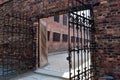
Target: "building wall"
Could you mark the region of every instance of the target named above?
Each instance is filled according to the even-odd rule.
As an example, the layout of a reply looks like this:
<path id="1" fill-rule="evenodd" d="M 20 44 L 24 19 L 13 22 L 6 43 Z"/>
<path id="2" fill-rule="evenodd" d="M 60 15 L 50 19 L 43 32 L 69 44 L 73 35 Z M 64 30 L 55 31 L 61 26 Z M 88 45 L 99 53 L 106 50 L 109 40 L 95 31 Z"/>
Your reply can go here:
<path id="1" fill-rule="evenodd" d="M 67 25 L 63 25 L 63 15 L 60 15 L 59 18 L 59 22 L 55 22 L 54 19 L 54 17 L 50 17 L 43 19 L 46 23 L 47 21 L 47 29 L 50 33 L 48 43 L 48 51 L 51 52 L 60 51 L 67 50 L 68 46 L 68 42 L 63 42 L 62 40 L 62 36 L 63 34 L 67 34 L 68 36 L 68 26 Z M 53 34 L 54 32 L 59 33 L 60 33 L 60 41 L 53 41 Z"/>
<path id="2" fill-rule="evenodd" d="M 96 27 L 95 25 L 96 31 L 95 35 L 96 43 L 96 50 L 97 50 L 96 54 L 97 54 L 96 56 L 97 68 L 99 75 L 108 74 L 108 75 L 112 75 L 117 79 L 115 80 L 120 80 L 120 0 L 100 0 L 98 1 L 102 1 L 100 5 L 99 6 L 94 8 L 95 20 Z M 96 0 L 92 0 L 94 1 Z"/>
<path id="3" fill-rule="evenodd" d="M 68 50 L 68 18 L 67 19 L 66 23 L 67 21 L 67 25 L 64 25 L 63 22 L 63 15 L 59 15 L 59 22 L 54 21 L 54 17 L 50 17 L 42 19 L 47 23 L 47 29 L 49 32 L 48 36 L 49 34 L 48 47 L 48 52 L 64 51 Z M 77 36 L 77 32 L 75 27 L 74 26 L 75 30 L 74 29 L 75 32 L 73 32 L 73 28 L 71 26 L 70 31 L 70 35 L 71 37 L 72 38 L 73 34 L 74 33 L 75 33 L 75 44 L 77 48 L 77 38 L 76 40 Z M 53 41 L 53 37 L 54 39 L 53 34 L 54 32 L 57 33 L 61 34 L 60 35 L 60 41 Z M 63 34 L 67 35 L 67 41 L 63 41 L 63 36 L 62 38 Z M 82 34 L 82 38 L 84 44 L 84 34 Z M 66 15 L 68 14 L 64 14 L 67 18 L 68 16 Z M 79 36 L 79 42 L 81 37 L 81 36 Z M 72 41 L 71 42 L 71 46 L 73 46 L 72 42 L 73 43 Z M 87 34 L 86 32 L 85 37 L 87 39 L 86 33 Z M 82 30 L 80 31 L 83 31 L 83 27 Z M 78 33 L 81 34 L 81 32 Z M 71 40 L 72 40 L 71 38 L 70 40 Z"/>

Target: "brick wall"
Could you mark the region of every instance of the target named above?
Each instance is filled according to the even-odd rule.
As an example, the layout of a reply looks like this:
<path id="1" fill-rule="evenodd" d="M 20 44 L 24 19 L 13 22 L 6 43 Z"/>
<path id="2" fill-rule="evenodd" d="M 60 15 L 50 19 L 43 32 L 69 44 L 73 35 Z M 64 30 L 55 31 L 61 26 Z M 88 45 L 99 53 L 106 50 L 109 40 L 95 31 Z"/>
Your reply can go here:
<path id="1" fill-rule="evenodd" d="M 95 25 L 96 31 L 95 35 L 97 50 L 96 54 L 97 54 L 96 58 L 97 64 L 97 70 L 99 71 L 99 75 L 107 74 L 112 75 L 118 80 L 120 80 L 120 0 L 100 0 L 102 1 L 100 5 L 100 6 L 94 8 L 95 19 L 96 27 Z"/>

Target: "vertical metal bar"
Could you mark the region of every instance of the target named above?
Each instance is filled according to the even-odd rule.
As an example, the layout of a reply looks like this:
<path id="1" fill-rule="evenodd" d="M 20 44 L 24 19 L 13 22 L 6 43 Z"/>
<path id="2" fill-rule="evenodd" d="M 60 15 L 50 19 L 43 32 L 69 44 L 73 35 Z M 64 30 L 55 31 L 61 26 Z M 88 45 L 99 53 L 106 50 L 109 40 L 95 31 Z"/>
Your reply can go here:
<path id="1" fill-rule="evenodd" d="M 88 53 L 89 57 L 88 55 L 89 63 L 89 74 L 88 75 L 90 80 L 91 78 L 90 79 L 91 74 L 90 72 L 91 70 L 90 71 L 91 66 L 90 68 L 91 64 L 91 56 L 90 58 L 91 50 L 91 46 L 90 48 L 91 44 L 90 45 L 91 39 L 90 40 L 91 34 L 91 32 L 90 34 L 91 30 L 91 26 L 90 22 L 91 18 L 91 14 L 89 17 L 89 19 L 90 19 L 88 23 L 89 27 L 88 28 L 88 35 L 89 33 L 88 39 L 89 43 L 88 41 L 88 48 L 89 52 Z M 89 15 L 90 13 L 91 9 L 90 11 L 89 9 Z"/>
<path id="2" fill-rule="evenodd" d="M 76 51 L 75 44 L 75 23 L 74 25 L 75 21 L 75 17 L 74 19 L 75 16 L 73 10 L 73 8 L 71 13 L 72 15 L 72 23 L 73 31 L 72 29 L 73 35 L 72 39 L 73 37 L 73 43 L 71 44 L 73 44 L 72 48 L 73 52 L 72 50 L 73 56 L 73 75 L 74 75 L 73 79 L 75 80 L 75 73 L 76 75 L 75 69 L 76 65 L 75 62 L 76 54 L 75 56 Z M 72 0 L 72 6 L 74 6 L 74 0 Z"/>
<path id="3" fill-rule="evenodd" d="M 92 27 L 91 29 L 92 25 L 90 28 L 90 59 L 92 59 L 92 55 L 91 57 L 92 51 L 92 33 L 91 35 L 92 31 Z M 90 76 L 91 74 L 90 78 L 92 79 L 92 61 L 89 62 L 91 62 L 90 69 Z"/>
<path id="4" fill-rule="evenodd" d="M 78 72 L 77 76 L 78 74 L 77 79 L 79 80 L 80 78 L 80 63 L 79 59 L 80 61 L 79 48 L 80 44 L 79 43 L 79 28 L 78 24 L 79 18 L 78 13 L 78 9 L 77 7 L 76 14 L 76 26 L 77 36 L 76 40 L 77 46 L 77 59 L 78 57 L 77 61 L 78 67 L 77 65 L 78 69 L 77 72 Z M 77 0 L 76 1 L 76 7 L 77 5 Z"/>
<path id="5" fill-rule="evenodd" d="M 73 28 L 73 24 L 71 23 L 70 22 L 73 22 L 73 17 L 71 16 L 72 12 L 72 9 L 69 9 L 69 29 L 68 28 L 69 32 L 68 30 L 69 38 L 69 58 L 68 56 L 69 60 L 69 68 L 70 74 L 69 72 L 70 78 L 70 80 L 72 80 L 72 74 L 74 73 L 70 72 L 73 70 L 71 70 L 73 65 L 72 64 L 72 50 L 71 52 L 72 48 L 72 44 L 70 43 L 73 41 L 70 41 L 71 37 L 71 32 L 69 31 L 71 31 L 70 27 L 72 26 Z M 71 3 L 73 7 L 73 0 L 69 1 L 71 0 L 68 0 L 69 5 L 68 3 L 69 7 L 71 7 Z"/>
<path id="6" fill-rule="evenodd" d="M 76 51 L 75 42 L 75 29 L 74 20 L 75 20 L 73 16 L 73 40 L 74 38 L 73 45 L 73 65 L 74 75 L 75 76 L 75 72 L 76 74 L 75 69 L 76 65 L 75 64 L 75 60 L 76 56 L 75 55 Z M 74 78 L 74 80 L 75 80 L 75 77 Z M 74 15 L 74 14 L 73 13 L 73 15 Z"/>
<path id="7" fill-rule="evenodd" d="M 89 72 L 88 74 L 89 67 L 88 56 L 88 20 L 86 22 L 86 65 L 87 69 L 86 74 L 88 80 L 89 78 L 88 79 L 89 75 L 88 77 Z M 86 13 L 87 15 L 86 14 L 87 20 L 88 18 L 88 9 Z"/>
<path id="8" fill-rule="evenodd" d="M 71 80 L 71 60 L 70 47 L 70 13 L 68 13 L 68 55 L 67 59 L 69 62 L 69 76 L 70 80 Z M 68 1 L 69 1 L 70 0 L 68 0 Z"/>
<path id="9" fill-rule="evenodd" d="M 85 15 L 83 10 L 83 66 L 84 70 L 83 75 L 84 73 L 84 79 L 86 74 L 85 73 L 86 70 L 85 67 L 86 66 L 85 63 Z"/>
<path id="10" fill-rule="evenodd" d="M 88 45 L 89 41 L 88 43 L 89 30 L 89 25 L 87 20 L 87 31 L 86 29 L 87 34 L 86 32 L 87 38 L 87 79 L 89 80 L 89 51 L 88 47 L 89 43 Z M 89 14 L 87 16 L 89 19 Z"/>
<path id="11" fill-rule="evenodd" d="M 84 66 L 83 63 L 84 65 L 84 60 L 83 56 L 84 56 L 83 52 L 84 48 L 83 49 L 84 44 L 83 40 L 84 38 L 83 33 L 83 29 L 84 29 L 82 20 L 81 21 L 81 75 L 82 73 L 81 78 L 83 80 L 84 76 L 84 72 L 83 71 Z M 81 10 L 80 12 L 80 16 L 82 14 Z M 81 18 L 82 19 L 82 16 Z"/>
<path id="12" fill-rule="evenodd" d="M 85 79 L 87 79 L 87 40 L 86 42 L 87 38 L 87 33 L 86 35 L 87 29 L 87 20 L 88 18 L 87 17 L 88 13 L 87 15 L 87 10 L 85 10 L 85 16 L 86 20 L 85 21 Z"/>
<path id="13" fill-rule="evenodd" d="M 71 57 L 71 53 L 70 49 L 71 51 L 71 45 L 70 43 L 71 39 L 70 41 L 71 37 L 71 33 L 70 32 L 71 28 L 70 30 L 71 23 L 70 25 L 71 20 L 71 16 L 70 13 L 71 15 L 71 10 L 69 8 L 68 19 L 68 55 L 67 59 L 69 62 L 69 79 L 72 80 L 71 75 L 72 75 L 71 71 L 72 65 Z M 71 4 L 70 0 L 68 0 L 68 9 L 70 6 L 70 2 Z"/>
<path id="14" fill-rule="evenodd" d="M 95 33 L 94 20 L 94 15 L 92 7 L 91 9 L 91 14 L 90 12 L 92 19 L 92 25 L 91 23 L 92 27 L 91 25 L 92 33 L 92 37 L 91 35 L 92 39 L 92 53 L 93 51 L 92 58 L 96 59 L 94 58 L 96 58 L 96 54 L 95 49 L 96 51 L 95 42 L 95 38 L 94 31 Z M 96 61 L 94 61 L 96 60 L 92 61 L 93 65 L 93 79 L 97 79 L 97 75 L 96 77 L 97 73 L 96 68 Z"/>
<path id="15" fill-rule="evenodd" d="M 72 69 L 71 60 L 71 53 L 70 49 L 71 51 L 70 42 L 70 24 L 69 22 L 68 26 L 69 24 L 68 29 L 68 46 L 69 44 L 68 49 L 68 56 L 67 60 L 69 60 L 69 74 L 70 80 L 71 80 L 71 67 Z M 70 13 L 68 14 L 69 16 L 68 18 L 69 18 L 68 20 L 69 20 L 70 23 L 70 18 Z"/>

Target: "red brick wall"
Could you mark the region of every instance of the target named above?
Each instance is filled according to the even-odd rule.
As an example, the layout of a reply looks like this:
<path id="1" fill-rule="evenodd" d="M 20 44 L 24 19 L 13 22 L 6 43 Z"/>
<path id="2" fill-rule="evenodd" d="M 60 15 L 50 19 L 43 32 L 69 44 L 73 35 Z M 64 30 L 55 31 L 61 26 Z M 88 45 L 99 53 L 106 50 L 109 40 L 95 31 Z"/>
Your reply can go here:
<path id="1" fill-rule="evenodd" d="M 104 1 L 104 2 L 101 3 L 103 4 L 100 4 L 100 6 L 94 8 L 95 19 L 96 27 L 95 25 L 96 31 L 95 35 L 97 50 L 96 54 L 97 54 L 96 58 L 97 64 L 97 70 L 98 70 L 100 75 L 107 74 L 113 75 L 118 80 L 120 80 L 120 0 L 104 0 Z M 102 1 L 103 1 L 103 0 L 101 0 Z"/>

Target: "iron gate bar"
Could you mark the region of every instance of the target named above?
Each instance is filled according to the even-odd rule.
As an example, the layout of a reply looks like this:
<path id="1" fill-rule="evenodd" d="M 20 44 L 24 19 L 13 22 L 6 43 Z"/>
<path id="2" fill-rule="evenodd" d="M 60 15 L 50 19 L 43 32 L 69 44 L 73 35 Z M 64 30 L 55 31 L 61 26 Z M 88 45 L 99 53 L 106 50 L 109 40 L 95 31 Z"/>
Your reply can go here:
<path id="1" fill-rule="evenodd" d="M 79 41 L 79 27 L 77 23 L 76 27 L 77 33 L 78 42 L 77 40 L 77 49 L 78 49 L 77 53 L 78 59 L 78 64 L 77 62 L 78 66 L 78 72 L 77 70 L 79 76 L 80 74 L 80 70 L 79 66 L 80 68 L 79 56 L 80 56 L 79 53 L 79 44 L 80 46 Z M 78 24 L 78 15 L 76 15 L 76 20 Z M 76 14 L 78 14 L 78 11 L 76 11 Z M 81 78 L 79 77 L 78 75 L 78 80 Z M 77 0 L 76 1 L 76 6 L 77 4 Z"/>
<path id="2" fill-rule="evenodd" d="M 92 30 L 94 25 L 93 24 L 94 22 L 93 17 L 94 19 L 93 14 L 91 15 L 92 14 L 87 12 L 87 11 L 92 12 L 91 7 L 88 9 L 87 7 L 86 10 L 82 10 L 82 8 L 80 7 L 76 7 L 76 9 L 69 9 L 68 20 L 69 25 L 68 30 L 69 37 L 67 38 L 69 38 L 68 42 L 69 46 L 69 53 L 67 59 L 69 62 L 69 72 L 70 80 L 90 80 L 90 79 L 94 80 L 94 76 L 96 75 L 93 75 L 94 71 L 93 73 L 94 68 L 92 68 L 94 64 L 92 64 L 90 59 L 92 59 L 90 58 L 95 56 L 90 56 L 94 54 L 93 51 L 94 51 L 92 46 L 93 45 L 95 44 L 91 44 L 91 41 L 95 42 L 92 39 L 93 36 L 91 35 L 93 35 Z M 68 3 L 68 7 L 71 3 L 72 7 L 73 5 L 74 7 L 73 0 L 67 2 L 70 3 L 69 5 Z M 77 41 L 79 37 L 80 39 L 81 37 L 81 41 L 79 42 Z M 76 4 L 77 6 L 77 1 L 79 0 L 76 0 Z M 72 27 L 72 32 L 71 29 L 71 25 Z M 76 40 L 75 42 L 75 38 L 76 36 Z M 80 14 L 85 13 L 82 15 Z M 88 15 L 88 13 L 89 14 L 89 18 Z M 70 36 L 74 35 L 73 36 L 73 37 Z M 70 41 L 73 40 L 73 42 Z M 76 69 L 77 66 L 77 71 Z M 72 71 L 73 68 L 73 73 Z"/>
<path id="3" fill-rule="evenodd" d="M 91 9 L 91 13 L 90 14 L 93 20 L 92 19 L 91 26 L 94 26 L 92 27 L 91 28 L 91 50 L 93 53 L 91 57 L 93 57 L 92 62 L 93 66 L 92 67 L 93 73 L 93 77 L 96 79 L 94 80 L 98 80 L 97 75 L 98 75 L 96 69 L 97 71 L 96 66 L 96 60 L 94 60 L 97 56 L 96 55 L 96 51 L 97 53 L 96 48 L 95 35 L 94 36 L 95 31 L 95 27 L 94 18 L 94 13 L 92 7 Z M 97 2 L 99 3 L 94 4 L 94 6 L 97 6 L 101 3 Z"/>
<path id="4" fill-rule="evenodd" d="M 81 75 L 82 75 L 81 79 L 83 79 L 83 65 L 82 65 L 84 61 L 83 60 L 82 56 L 83 57 L 82 51 L 83 49 L 82 50 L 83 44 L 83 35 L 82 37 L 83 33 L 82 30 L 83 32 L 83 25 L 79 26 L 81 27 L 81 32 L 80 30 L 81 34 L 81 59 L 82 57 L 81 61 L 81 67 L 82 71 L 81 69 Z M 80 18 L 80 25 L 82 21 Z M 81 11 L 80 14 L 81 16 Z M 79 76 L 79 75 L 78 74 L 78 76 Z"/>

